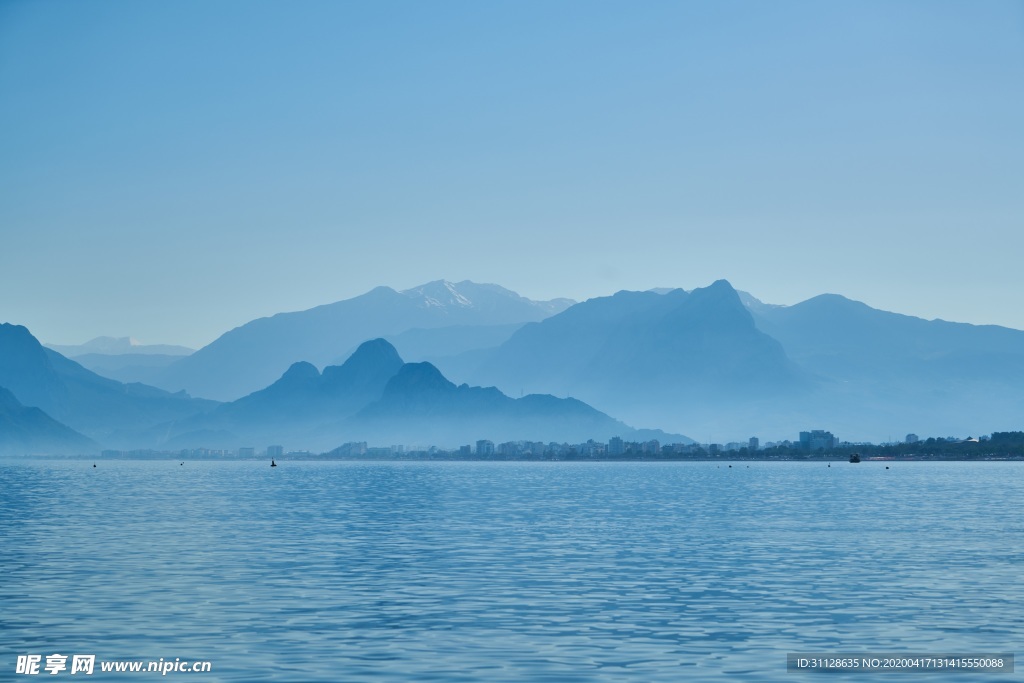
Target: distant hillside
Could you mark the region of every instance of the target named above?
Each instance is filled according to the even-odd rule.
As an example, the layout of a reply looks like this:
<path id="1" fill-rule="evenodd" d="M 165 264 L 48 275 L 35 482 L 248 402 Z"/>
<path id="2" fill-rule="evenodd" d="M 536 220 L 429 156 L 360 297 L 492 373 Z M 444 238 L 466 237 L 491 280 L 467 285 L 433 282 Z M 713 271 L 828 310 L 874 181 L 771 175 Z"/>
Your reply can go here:
<path id="1" fill-rule="evenodd" d="M 96 443 L 53 419 L 38 408 L 23 406 L 11 392 L 0 386 L 0 454 L 11 455 L 40 454 L 70 454 L 89 453 L 97 450 Z"/>
<path id="2" fill-rule="evenodd" d="M 749 307 L 759 329 L 779 340 L 795 363 L 825 380 L 820 391 L 793 407 L 818 424 L 834 425 L 845 434 L 880 441 L 914 432 L 925 434 L 959 434 L 986 433 L 1019 427 L 1024 419 L 1024 332 L 996 326 L 983 326 L 924 319 L 878 310 L 838 295 L 825 294 L 792 306 L 766 306 L 757 302 Z"/>
<path id="3" fill-rule="evenodd" d="M 212 409 L 216 403 L 194 399 L 183 393 L 174 394 L 143 384 L 125 384 L 99 376 L 56 352 L 43 347 L 25 327 L 0 323 L 0 386 L 6 387 L 22 405 L 39 408 L 57 420 L 105 445 L 129 442 L 135 444 L 138 432 L 160 422 L 192 415 Z"/>
<path id="4" fill-rule="evenodd" d="M 792 306 L 761 307 L 752 311 L 758 327 L 781 342 L 793 359 L 815 372 L 844 381 L 862 379 L 866 374 L 881 371 L 910 381 L 963 376 L 1001 378 L 1019 375 L 1024 354 L 1024 332 L 996 326 L 981 326 L 937 320 L 929 321 L 909 316 L 878 310 L 838 295 L 825 294 Z"/>
<path id="5" fill-rule="evenodd" d="M 268 385 L 295 362 L 306 361 L 319 366 L 335 362 L 347 351 L 366 339 L 399 335 L 413 329 L 431 329 L 452 326 L 498 326 L 541 320 L 568 307 L 574 302 L 561 299 L 543 302 L 532 301 L 496 285 L 438 281 L 400 292 L 382 286 L 360 296 L 300 312 L 283 313 L 253 321 L 226 333 L 204 348 L 166 368 L 154 382 L 169 390 L 185 389 L 195 395 L 230 401 Z"/>

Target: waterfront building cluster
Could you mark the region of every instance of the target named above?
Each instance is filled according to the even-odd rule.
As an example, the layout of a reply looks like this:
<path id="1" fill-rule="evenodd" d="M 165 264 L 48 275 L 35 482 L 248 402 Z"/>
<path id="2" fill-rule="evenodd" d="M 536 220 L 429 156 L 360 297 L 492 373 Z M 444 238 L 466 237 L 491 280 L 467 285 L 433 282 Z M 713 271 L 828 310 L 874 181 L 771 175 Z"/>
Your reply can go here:
<path id="1" fill-rule="evenodd" d="M 606 442 L 591 440 L 581 443 L 564 443 L 521 440 L 496 443 L 486 438 L 454 448 L 414 445 L 373 446 L 365 442 L 347 442 L 327 452 L 315 453 L 306 450 L 288 451 L 281 445 L 270 445 L 260 450 L 253 446 L 243 446 L 233 450 L 198 448 L 167 451 L 152 450 L 102 451 L 101 456 L 107 458 L 145 459 L 174 458 L 199 460 L 210 459 L 251 459 L 256 458 L 334 460 L 537 460 L 560 461 L 641 460 L 700 460 L 704 459 L 775 460 L 844 459 L 856 450 L 869 458 L 938 459 L 1024 457 L 1024 432 L 1004 432 L 976 438 L 945 437 L 922 439 L 911 433 L 901 442 L 877 444 L 840 442 L 831 432 L 820 430 L 800 432 L 797 441 L 766 442 L 762 446 L 757 436 L 741 442 L 715 443 L 662 443 L 658 440 L 630 441 L 615 436 Z"/>

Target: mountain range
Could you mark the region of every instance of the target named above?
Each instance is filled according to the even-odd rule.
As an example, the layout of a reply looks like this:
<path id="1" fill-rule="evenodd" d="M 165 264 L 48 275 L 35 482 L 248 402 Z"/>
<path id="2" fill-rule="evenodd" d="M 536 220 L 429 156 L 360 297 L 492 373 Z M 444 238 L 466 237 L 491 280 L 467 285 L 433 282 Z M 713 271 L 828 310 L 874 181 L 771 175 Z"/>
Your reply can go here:
<path id="1" fill-rule="evenodd" d="M 146 448 L 221 447 L 234 449 L 243 444 L 289 443 L 293 447 L 324 451 L 349 441 L 433 445 L 455 447 L 486 437 L 494 440 L 577 441 L 615 436 L 689 441 L 687 437 L 654 431 L 638 431 L 577 400 L 547 396 L 508 397 L 496 389 L 453 385 L 430 362 L 405 363 L 391 343 L 379 338 L 362 343 L 343 364 L 319 369 L 305 361 L 296 362 L 270 385 L 234 401 L 221 403 L 136 383 L 127 384 L 99 376 L 41 344 L 23 326 L 0 324 L 0 452 L 88 452 L 103 448 Z"/>
<path id="2" fill-rule="evenodd" d="M 460 282 L 437 281 L 400 292 L 383 286 L 356 297 L 298 312 L 283 313 L 249 322 L 224 334 L 208 345 L 168 366 L 151 378 L 152 383 L 171 391 L 185 390 L 194 395 L 224 401 L 234 400 L 266 386 L 277 378 L 294 362 L 306 361 L 319 366 L 341 362 L 362 342 L 368 339 L 406 334 L 413 330 L 428 330 L 458 326 L 473 328 L 502 327 L 541 320 L 572 305 L 572 300 L 531 301 L 497 285 Z"/>
<path id="3" fill-rule="evenodd" d="M 108 378 L 127 383 L 152 383 L 154 379 L 158 379 L 162 370 L 173 363 L 192 353 L 193 349 L 182 346 L 158 344 L 147 345 L 129 337 L 104 337 L 98 337 L 79 345 L 67 345 L 45 344 L 46 347 L 78 363 L 87 369 Z"/>
<path id="4" fill-rule="evenodd" d="M 340 366 L 326 366 L 322 372 L 308 362 L 296 362 L 272 385 L 204 414 L 158 427 L 157 431 L 170 434 L 169 443 L 175 447 L 283 440 L 324 451 L 347 441 L 431 445 L 454 447 L 485 438 L 496 440 L 574 441 L 615 436 L 628 437 L 637 431 L 577 400 L 537 394 L 514 399 L 493 388 L 456 386 L 429 362 L 405 363 L 391 344 L 382 338 L 365 342 Z M 690 440 L 680 435 L 664 435 L 685 442 Z"/>
<path id="5" fill-rule="evenodd" d="M 1013 428 L 1024 416 L 1024 332 L 1001 327 L 932 321 L 881 311 L 837 295 L 823 295 L 792 306 L 768 305 L 720 280 L 703 289 L 629 292 L 588 300 L 540 322 L 524 325 L 500 346 L 465 363 L 440 366 L 459 380 L 493 384 L 506 391 L 540 391 L 574 396 L 627 421 L 642 421 L 714 441 L 717 434 L 734 440 L 746 435 L 786 435 L 813 428 L 829 429 L 850 439 L 880 441 L 910 433 L 957 434 Z"/>
<path id="6" fill-rule="evenodd" d="M 45 346 L 69 358 L 75 359 L 84 355 L 146 355 L 185 356 L 190 354 L 195 350 L 183 346 L 159 344 L 143 344 L 131 337 L 117 337 L 101 336 L 79 345 L 67 345 L 45 344 Z"/>
<path id="7" fill-rule="evenodd" d="M 592 299 L 539 323 L 524 326 L 490 354 L 472 374 L 476 380 L 506 388 L 586 396 L 603 403 L 616 402 L 617 396 L 628 396 L 631 402 L 643 397 L 645 403 L 676 403 L 681 394 L 699 392 L 703 398 L 734 398 L 738 393 L 749 397 L 774 396 L 806 386 L 809 378 L 786 354 L 781 344 L 758 328 L 730 284 L 720 280 L 709 287 L 688 292 L 678 289 L 662 294 L 651 292 L 620 292 L 614 296 Z"/>
<path id="8" fill-rule="evenodd" d="M 23 328 L 7 324 L 0 329 L 0 383 L 24 406 L 35 408 L 101 444 L 144 438 L 162 443 L 264 436 L 289 430 L 328 441 L 338 435 L 397 442 L 400 434 L 424 443 L 442 406 L 448 406 L 436 434 L 470 438 L 468 430 L 446 430 L 461 420 L 475 429 L 517 421 L 521 425 L 548 412 L 584 424 L 593 417 L 591 439 L 620 428 L 601 421 L 610 414 L 629 424 L 649 425 L 715 442 L 749 437 L 794 438 L 799 430 L 827 429 L 846 439 L 882 441 L 911 432 L 934 435 L 983 433 L 1019 428 L 1024 411 L 1024 331 L 924 319 L 878 310 L 835 294 L 822 295 L 791 306 L 769 305 L 721 280 L 703 288 L 622 292 L 577 303 L 564 299 L 533 302 L 496 285 L 439 281 L 400 292 L 382 286 L 358 297 L 304 311 L 258 319 L 225 334 L 205 348 L 158 369 L 161 389 L 138 383 L 111 381 L 42 346 Z M 225 403 L 191 398 L 191 394 L 220 397 Z M 500 437 L 475 432 L 471 439 Z"/>
<path id="9" fill-rule="evenodd" d="M 838 295 L 825 294 L 791 306 L 767 306 L 751 297 L 747 304 L 757 327 L 780 342 L 793 362 L 819 378 L 813 390 L 795 400 L 780 403 L 779 408 L 800 411 L 808 421 L 832 425 L 848 435 L 864 435 L 878 441 L 915 432 L 935 435 L 974 434 L 1018 428 L 1024 418 L 1024 332 L 1003 327 L 929 320 L 878 310 Z"/>

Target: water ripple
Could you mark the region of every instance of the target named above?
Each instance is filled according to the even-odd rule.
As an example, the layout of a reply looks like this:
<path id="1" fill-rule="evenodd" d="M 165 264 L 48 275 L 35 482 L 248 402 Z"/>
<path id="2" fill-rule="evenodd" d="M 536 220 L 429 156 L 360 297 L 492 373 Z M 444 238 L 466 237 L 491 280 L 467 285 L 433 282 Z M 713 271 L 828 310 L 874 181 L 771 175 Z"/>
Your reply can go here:
<path id="1" fill-rule="evenodd" d="M 786 680 L 785 653 L 799 651 L 1011 652 L 1024 635 L 1020 570 L 1024 557 L 1016 514 L 1024 500 L 1024 482 L 1018 463 L 899 463 L 890 470 L 870 464 L 829 468 L 807 463 L 760 463 L 728 470 L 713 463 L 388 463 L 284 463 L 273 471 L 263 463 L 124 462 L 0 463 L 0 566 L 6 578 L 0 587 L 1 679 L 12 672 L 16 654 L 93 653 L 100 659 L 188 659 L 214 662 L 206 681 L 571 681 Z"/>

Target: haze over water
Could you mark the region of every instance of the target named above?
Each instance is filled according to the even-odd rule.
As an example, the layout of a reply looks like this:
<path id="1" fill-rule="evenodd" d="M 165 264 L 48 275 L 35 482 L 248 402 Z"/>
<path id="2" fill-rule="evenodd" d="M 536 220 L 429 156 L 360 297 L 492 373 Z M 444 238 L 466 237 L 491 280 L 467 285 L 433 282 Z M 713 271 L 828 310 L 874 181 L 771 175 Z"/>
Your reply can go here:
<path id="1" fill-rule="evenodd" d="M 95 654 L 98 659 L 211 660 L 213 675 L 169 674 L 170 679 L 242 681 L 534 680 L 549 681 L 812 680 L 818 675 L 786 673 L 786 652 L 1011 652 L 1024 638 L 1020 568 L 1024 563 L 1024 525 L 1013 519 L 1024 500 L 1020 463 L 865 463 L 664 463 L 380 463 L 288 462 L 273 470 L 263 462 L 61 462 L 4 461 L 0 466 L 0 567 L 6 579 L 0 586 L 3 679 L 12 675 L 17 654 Z M 986 676 L 944 675 L 943 680 L 979 680 Z"/>

